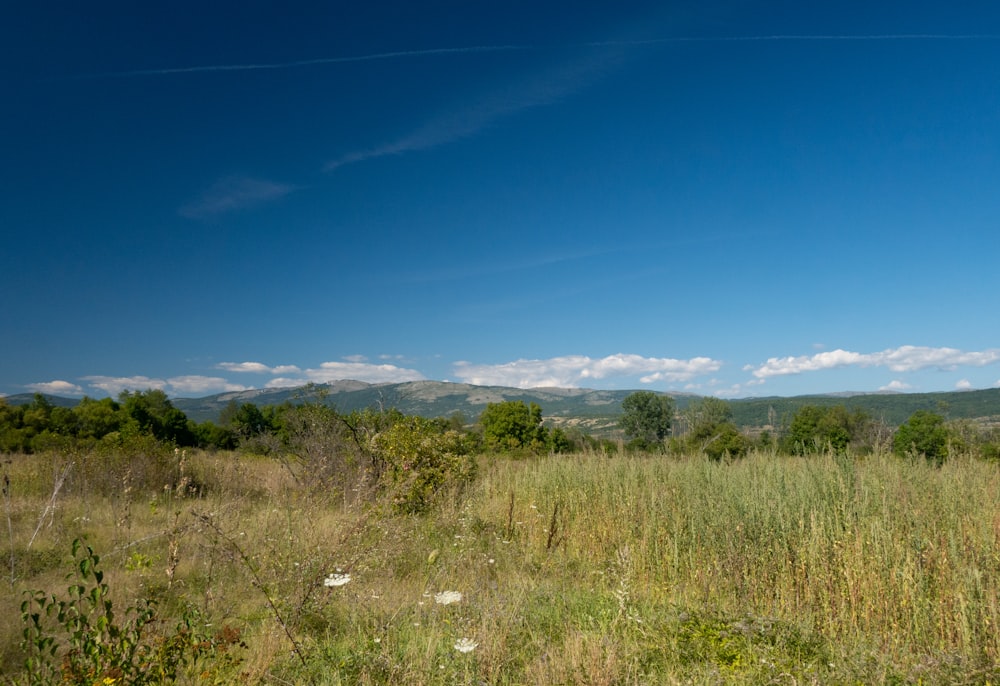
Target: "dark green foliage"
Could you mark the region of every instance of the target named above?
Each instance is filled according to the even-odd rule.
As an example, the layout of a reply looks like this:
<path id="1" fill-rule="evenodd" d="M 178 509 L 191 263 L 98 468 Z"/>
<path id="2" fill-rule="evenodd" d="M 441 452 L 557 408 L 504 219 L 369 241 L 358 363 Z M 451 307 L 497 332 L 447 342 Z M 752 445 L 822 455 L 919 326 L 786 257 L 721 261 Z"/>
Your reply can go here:
<path id="1" fill-rule="evenodd" d="M 536 451 L 548 449 L 548 431 L 542 424 L 542 410 L 536 403 L 526 404 L 522 401 L 507 401 L 500 403 L 489 403 L 480 416 L 479 421 L 486 447 L 493 450 L 506 451 L 527 449 Z"/>
<path id="2" fill-rule="evenodd" d="M 950 433 L 942 416 L 928 411 L 921 410 L 916 412 L 898 428 L 893 440 L 893 451 L 899 455 L 921 455 L 933 462 L 940 464 L 947 458 L 950 439 Z"/>
<path id="3" fill-rule="evenodd" d="M 671 397 L 649 391 L 638 391 L 626 397 L 622 403 L 623 414 L 618 424 L 629 441 L 637 447 L 647 449 L 663 445 L 663 441 L 671 434 L 674 411 L 674 403 Z"/>
<path id="4" fill-rule="evenodd" d="M 732 411 L 728 402 L 718 398 L 708 397 L 691 402 L 681 416 L 687 428 L 687 433 L 679 444 L 681 450 L 705 453 L 710 459 L 718 461 L 727 458 L 736 458 L 743 457 L 749 449 L 751 444 L 749 439 L 741 433 L 732 421 Z"/>
<path id="5" fill-rule="evenodd" d="M 229 447 L 233 441 L 210 426 L 202 429 L 172 404 L 166 394 L 159 390 L 122 392 L 118 402 L 110 398 L 95 400 L 86 396 L 72 408 L 54 405 L 43 395 L 37 393 L 32 402 L 24 405 L 10 405 L 0 397 L 0 452 L 19 452 L 28 453 L 58 449 L 90 449 L 109 436 L 121 434 L 148 434 L 158 441 L 175 446 Z"/>
<path id="6" fill-rule="evenodd" d="M 256 437 L 275 428 L 272 421 L 273 417 L 267 417 L 262 410 L 252 403 L 245 403 L 238 405 L 233 399 L 220 415 L 220 424 L 230 429 L 240 438 L 244 439 Z"/>
<path id="7" fill-rule="evenodd" d="M 217 425 L 210 421 L 199 424 L 189 423 L 197 445 L 200 448 L 211 450 L 231 450 L 236 448 L 238 444 L 237 434 L 229 428 Z"/>
<path id="8" fill-rule="evenodd" d="M 798 455 L 814 454 L 829 451 L 844 453 L 850 447 L 861 449 L 872 449 L 869 438 L 874 435 L 872 430 L 873 419 L 859 408 L 851 412 L 843 405 L 824 407 L 808 405 L 799 409 L 794 416 L 782 443 L 785 452 Z"/>
<path id="9" fill-rule="evenodd" d="M 85 396 L 73 410 L 78 418 L 78 437 L 86 439 L 99 439 L 112 432 L 120 429 L 124 420 L 120 405 L 111 398 L 105 398 L 101 400 L 95 400 Z"/>
<path id="10" fill-rule="evenodd" d="M 719 461 L 725 458 L 737 458 L 744 457 L 750 448 L 750 441 L 730 422 L 714 425 L 714 434 L 702 443 L 702 450 L 712 460 Z"/>
<path id="11" fill-rule="evenodd" d="M 188 426 L 186 414 L 175 408 L 163 390 L 151 389 L 146 391 L 123 391 L 119 397 L 119 401 L 128 420 L 135 423 L 141 431 L 150 433 L 158 440 L 173 443 L 180 446 L 194 445 L 194 436 Z"/>

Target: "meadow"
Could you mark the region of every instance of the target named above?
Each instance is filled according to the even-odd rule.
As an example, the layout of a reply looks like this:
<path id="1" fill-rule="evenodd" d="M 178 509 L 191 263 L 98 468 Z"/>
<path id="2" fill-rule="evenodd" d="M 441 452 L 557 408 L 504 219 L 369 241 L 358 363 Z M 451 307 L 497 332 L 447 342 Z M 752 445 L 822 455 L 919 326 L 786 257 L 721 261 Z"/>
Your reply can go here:
<path id="1" fill-rule="evenodd" d="M 613 455 L 591 452 L 517 459 L 482 454 L 474 482 L 440 494 L 427 514 L 401 514 L 360 484 L 334 492 L 304 488 L 278 460 L 232 452 L 176 451 L 158 462 L 138 459 L 111 464 L 97 454 L 57 452 L 4 457 L 5 550 L 0 608 L 0 669 L 5 683 L 43 683 L 38 661 L 26 672 L 26 662 L 54 649 L 47 678 L 68 683 L 130 683 L 125 672 L 108 668 L 108 653 L 140 645 L 142 683 L 351 684 L 987 684 L 1000 680 L 1000 465 L 960 455 L 941 465 L 889 455 L 793 457 L 755 451 L 739 461 L 712 462 L 703 456 Z M 69 673 L 67 650 L 94 653 L 89 667 Z M 104 623 L 73 624 L 73 608 L 96 608 Z M 58 609 L 31 619 L 31 598 L 48 598 Z"/>

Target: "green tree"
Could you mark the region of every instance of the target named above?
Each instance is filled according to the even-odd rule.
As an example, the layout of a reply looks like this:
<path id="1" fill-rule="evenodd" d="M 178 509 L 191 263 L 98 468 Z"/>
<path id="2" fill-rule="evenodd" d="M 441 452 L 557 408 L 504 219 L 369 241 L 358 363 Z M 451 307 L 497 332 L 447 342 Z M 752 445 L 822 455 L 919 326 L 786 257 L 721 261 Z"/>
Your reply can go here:
<path id="1" fill-rule="evenodd" d="M 682 415 L 688 432 L 695 433 L 708 433 L 705 428 L 732 422 L 733 414 L 730 404 L 721 398 L 713 397 L 702 397 L 690 402 Z"/>
<path id="2" fill-rule="evenodd" d="M 150 389 L 145 391 L 123 391 L 119 397 L 119 401 L 129 421 L 134 423 L 140 431 L 148 432 L 158 440 L 175 443 L 180 446 L 193 446 L 196 441 L 185 414 L 174 406 L 164 392 L 158 389 Z"/>
<path id="3" fill-rule="evenodd" d="M 744 456 L 750 448 L 750 441 L 741 433 L 732 420 L 732 409 L 727 401 L 714 397 L 704 397 L 691 402 L 682 415 L 687 432 L 681 444 L 689 451 L 705 453 L 712 460 L 719 461 L 725 457 L 736 458 Z"/>
<path id="4" fill-rule="evenodd" d="M 251 403 L 244 403 L 236 408 L 230 415 L 228 411 L 230 406 L 236 405 L 233 401 L 223 414 L 223 425 L 232 429 L 235 434 L 242 438 L 252 438 L 274 429 L 259 407 Z"/>
<path id="5" fill-rule="evenodd" d="M 802 407 L 795 413 L 782 442 L 783 450 L 791 454 L 802 455 L 820 453 L 828 450 L 838 453 L 845 453 L 849 448 L 860 449 L 871 449 L 877 433 L 875 423 L 869 415 L 859 408 L 851 412 L 843 405 L 824 407 L 808 405 Z"/>
<path id="6" fill-rule="evenodd" d="M 904 456 L 909 455 L 922 455 L 927 459 L 938 464 L 942 464 L 948 455 L 948 448 L 950 440 L 950 433 L 943 416 L 924 410 L 918 410 L 905 422 L 898 428 L 893 440 L 893 449 L 896 454 Z"/>
<path id="7" fill-rule="evenodd" d="M 78 437 L 85 439 L 99 439 L 114 431 L 118 431 L 126 417 L 121 411 L 120 405 L 111 398 L 105 398 L 97 400 L 84 396 L 73 410 L 77 418 L 78 430 Z"/>
<path id="8" fill-rule="evenodd" d="M 542 410 L 535 402 L 527 406 L 522 400 L 488 404 L 479 417 L 479 422 L 487 448 L 502 451 L 525 449 L 537 450 L 546 448 L 548 444 L 548 432 L 542 424 Z"/>
<path id="9" fill-rule="evenodd" d="M 619 426 L 633 445 L 643 448 L 649 448 L 659 445 L 671 434 L 675 405 L 673 399 L 669 396 L 648 391 L 637 391 L 627 396 L 622 402 L 623 415 L 619 421 Z"/>

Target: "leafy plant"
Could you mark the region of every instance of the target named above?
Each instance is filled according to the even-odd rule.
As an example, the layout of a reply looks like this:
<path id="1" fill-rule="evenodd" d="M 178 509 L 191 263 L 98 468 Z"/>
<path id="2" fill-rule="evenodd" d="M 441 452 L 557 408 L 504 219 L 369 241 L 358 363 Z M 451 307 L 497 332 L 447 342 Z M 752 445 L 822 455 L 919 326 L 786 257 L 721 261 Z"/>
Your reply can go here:
<path id="1" fill-rule="evenodd" d="M 918 410 L 903 424 L 898 428 L 893 441 L 893 448 L 896 453 L 902 455 L 910 454 L 923 456 L 928 460 L 937 464 L 942 464 L 948 455 L 948 446 L 950 439 L 950 434 L 944 418 L 940 415 L 922 410 Z"/>
<path id="2" fill-rule="evenodd" d="M 158 634 L 154 631 L 158 623 L 154 602 L 144 598 L 119 616 L 114 609 L 109 587 L 99 566 L 100 558 L 82 539 L 75 539 L 72 546 L 75 580 L 67 589 L 67 597 L 62 598 L 39 591 L 30 592 L 21 606 L 23 629 L 21 646 L 24 653 L 25 679 L 27 684 L 40 686 L 57 682 L 76 685 L 109 684 L 162 684 L 175 682 L 184 670 L 210 654 L 225 655 L 227 648 L 235 644 L 243 645 L 234 629 L 226 627 L 213 637 L 197 636 L 193 628 L 197 615 L 187 612 L 172 632 Z"/>
<path id="3" fill-rule="evenodd" d="M 400 511 L 413 513 L 428 511 L 436 494 L 446 487 L 471 482 L 474 477 L 476 463 L 468 453 L 462 435 L 452 430 L 442 431 L 431 421 L 416 417 L 406 417 L 375 437 L 373 442 L 377 453 L 384 462 L 386 467 L 383 477 L 388 487 L 392 489 L 394 506 Z"/>

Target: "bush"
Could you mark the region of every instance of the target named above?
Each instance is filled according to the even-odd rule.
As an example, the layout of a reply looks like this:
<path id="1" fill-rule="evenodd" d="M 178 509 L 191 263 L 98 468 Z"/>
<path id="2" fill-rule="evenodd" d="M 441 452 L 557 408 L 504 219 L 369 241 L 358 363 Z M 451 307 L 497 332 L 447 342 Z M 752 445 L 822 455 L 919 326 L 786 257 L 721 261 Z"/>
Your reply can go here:
<path id="1" fill-rule="evenodd" d="M 438 493 L 448 487 L 469 483 L 475 476 L 476 463 L 468 453 L 468 445 L 463 435 L 453 430 L 442 431 L 433 421 L 410 415 L 397 421 L 390 428 L 374 436 L 373 449 L 384 464 L 383 484 L 392 494 L 394 507 L 401 512 L 416 513 L 427 511 Z"/>
<path id="2" fill-rule="evenodd" d="M 535 451 L 546 450 L 549 445 L 548 431 L 542 424 L 542 410 L 536 403 L 526 404 L 522 401 L 508 401 L 500 403 L 490 403 L 480 415 L 479 422 L 482 428 L 484 442 L 489 449 L 505 452 L 527 449 Z"/>
<path id="3" fill-rule="evenodd" d="M 898 428 L 893 441 L 893 448 L 895 453 L 902 456 L 910 455 L 921 456 L 937 464 L 942 464 L 948 455 L 948 450 L 950 439 L 950 433 L 942 416 L 923 410 L 918 410 L 907 421 Z"/>
<path id="4" fill-rule="evenodd" d="M 67 597 L 62 598 L 39 591 L 33 591 L 21 606 L 25 683 L 35 686 L 57 683 L 85 686 L 96 684 L 128 684 L 133 685 L 174 683 L 183 672 L 205 658 L 226 655 L 227 648 L 235 644 L 242 645 L 237 631 L 227 627 L 213 637 L 195 630 L 197 615 L 188 612 L 172 632 L 156 633 L 158 622 L 154 602 L 144 599 L 118 616 L 110 599 L 110 589 L 99 566 L 100 557 L 80 539 L 75 539 L 72 548 L 76 580 L 67 589 Z M 201 669 L 201 678 L 212 676 L 208 670 Z M 229 654 L 223 662 L 234 661 Z"/>

